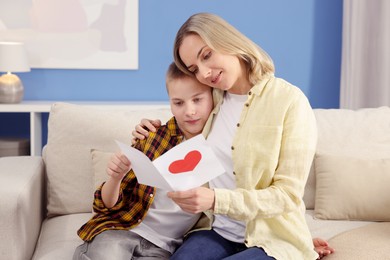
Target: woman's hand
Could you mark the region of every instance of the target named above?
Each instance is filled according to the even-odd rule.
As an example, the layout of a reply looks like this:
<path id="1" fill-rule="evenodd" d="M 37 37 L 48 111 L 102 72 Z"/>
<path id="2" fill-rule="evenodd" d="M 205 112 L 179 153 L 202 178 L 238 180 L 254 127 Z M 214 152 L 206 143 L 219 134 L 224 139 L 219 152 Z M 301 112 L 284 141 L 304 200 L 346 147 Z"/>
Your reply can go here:
<path id="1" fill-rule="evenodd" d="M 168 197 L 172 199 L 183 211 L 194 214 L 202 212 L 214 208 L 215 195 L 214 191 L 208 188 L 204 187 L 200 187 L 184 191 L 167 192 Z"/>
<path id="2" fill-rule="evenodd" d="M 335 252 L 334 248 L 330 247 L 327 241 L 324 240 L 320 238 L 313 238 L 313 242 L 315 251 L 319 254 L 319 258 L 317 259 L 320 259 L 326 256 L 331 254 Z"/>
<path id="3" fill-rule="evenodd" d="M 133 135 L 132 144 L 135 144 L 136 140 L 138 139 L 142 140 L 147 137 L 148 137 L 149 131 L 154 132 L 156 132 L 156 128 L 161 126 L 161 121 L 157 119 L 156 120 L 146 119 L 142 119 L 140 123 L 136 125 L 135 130 L 132 131 L 132 137 Z"/>
<path id="4" fill-rule="evenodd" d="M 110 160 L 108 163 L 106 172 L 112 179 L 117 181 L 121 181 L 126 174 L 130 170 L 131 164 L 127 157 L 121 152 L 118 152 L 113 155 L 112 155 Z"/>

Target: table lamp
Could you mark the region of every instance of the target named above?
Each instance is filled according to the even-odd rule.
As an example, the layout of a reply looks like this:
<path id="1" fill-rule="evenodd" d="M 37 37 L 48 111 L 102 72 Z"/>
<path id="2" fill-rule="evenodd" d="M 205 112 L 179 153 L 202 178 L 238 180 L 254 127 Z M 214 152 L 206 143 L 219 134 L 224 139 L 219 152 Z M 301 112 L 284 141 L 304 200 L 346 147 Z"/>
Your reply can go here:
<path id="1" fill-rule="evenodd" d="M 24 93 L 24 88 L 22 82 L 18 76 L 11 72 L 26 72 L 30 71 L 26 51 L 23 43 L 19 42 L 0 42 L 0 72 L 7 72 L 0 77 L 0 103 L 18 103 L 22 101 Z"/>

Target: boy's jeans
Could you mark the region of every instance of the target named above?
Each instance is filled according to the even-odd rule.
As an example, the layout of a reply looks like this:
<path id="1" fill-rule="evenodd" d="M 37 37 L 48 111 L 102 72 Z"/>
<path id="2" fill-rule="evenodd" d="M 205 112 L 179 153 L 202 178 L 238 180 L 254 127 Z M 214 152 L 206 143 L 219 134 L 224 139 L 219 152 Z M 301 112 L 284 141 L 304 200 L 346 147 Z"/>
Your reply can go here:
<path id="1" fill-rule="evenodd" d="M 111 259 L 120 260 L 141 259 L 145 260 L 154 259 L 169 259 L 171 254 L 167 251 L 158 247 L 152 243 L 135 233 L 124 230 L 107 230 L 98 235 L 90 242 L 86 242 L 77 247 L 73 256 L 73 260 L 104 260 Z"/>

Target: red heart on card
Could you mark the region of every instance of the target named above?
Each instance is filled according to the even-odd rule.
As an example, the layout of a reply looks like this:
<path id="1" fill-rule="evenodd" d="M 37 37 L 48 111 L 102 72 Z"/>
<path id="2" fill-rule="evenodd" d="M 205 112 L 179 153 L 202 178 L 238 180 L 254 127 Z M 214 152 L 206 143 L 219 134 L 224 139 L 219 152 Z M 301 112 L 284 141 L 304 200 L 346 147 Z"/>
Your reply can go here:
<path id="1" fill-rule="evenodd" d="M 194 150 L 187 153 L 187 155 L 182 160 L 178 160 L 173 162 L 169 165 L 169 171 L 173 174 L 177 174 L 185 172 L 191 171 L 197 166 L 200 161 L 202 156 L 200 152 L 196 150 Z"/>

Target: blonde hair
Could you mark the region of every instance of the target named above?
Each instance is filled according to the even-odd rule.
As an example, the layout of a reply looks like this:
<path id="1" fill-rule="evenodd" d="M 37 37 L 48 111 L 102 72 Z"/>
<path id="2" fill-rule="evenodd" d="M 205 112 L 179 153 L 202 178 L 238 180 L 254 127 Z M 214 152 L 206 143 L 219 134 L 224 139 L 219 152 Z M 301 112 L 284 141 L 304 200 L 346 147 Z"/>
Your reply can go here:
<path id="1" fill-rule="evenodd" d="M 174 43 L 174 60 L 178 68 L 186 74 L 191 75 L 183 61 L 181 59 L 179 53 L 179 49 L 185 37 L 192 34 L 195 34 L 201 37 L 204 42 L 212 49 L 222 53 L 237 56 L 245 64 L 247 71 L 247 76 L 250 83 L 254 85 L 260 81 L 264 75 L 274 74 L 275 68 L 272 60 L 268 54 L 255 43 L 244 35 L 223 19 L 216 15 L 208 13 L 199 13 L 191 16 L 181 27 L 177 33 Z"/>

